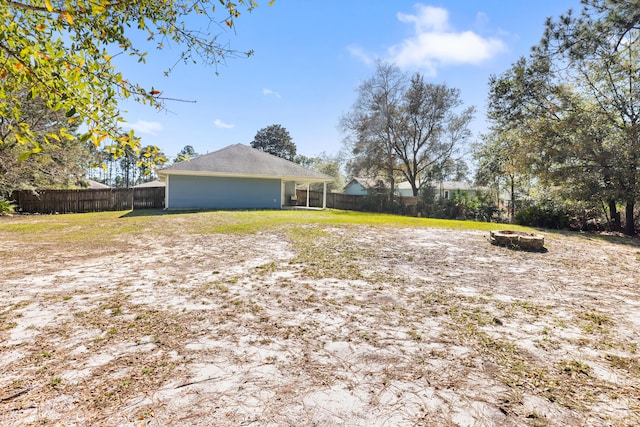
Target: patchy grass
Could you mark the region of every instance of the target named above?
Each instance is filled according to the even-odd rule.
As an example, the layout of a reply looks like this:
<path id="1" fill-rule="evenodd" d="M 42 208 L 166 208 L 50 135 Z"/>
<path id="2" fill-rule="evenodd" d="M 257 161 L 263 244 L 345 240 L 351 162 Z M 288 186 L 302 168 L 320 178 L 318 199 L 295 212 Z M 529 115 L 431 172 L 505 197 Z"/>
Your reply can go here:
<path id="1" fill-rule="evenodd" d="M 551 234 L 547 253 L 523 253 L 489 245 L 486 232 L 503 225 L 335 211 L 262 211 L 167 213 L 151 211 L 0 218 L 2 276 L 0 280 L 0 424 L 7 425 L 244 425 L 369 425 L 383 421 L 389 425 L 594 425 L 636 425 L 640 423 L 640 364 L 636 350 L 639 333 L 637 247 L 573 234 Z"/>
<path id="2" fill-rule="evenodd" d="M 326 210 L 219 211 L 183 212 L 173 211 L 140 210 L 136 211 L 107 212 L 58 215 L 13 216 L 0 219 L 0 232 L 17 233 L 22 237 L 45 232 L 78 238 L 89 230 L 94 233 L 93 237 L 102 238 L 126 233 L 135 234 L 159 228 L 168 231 L 174 231 L 180 227 L 185 227 L 187 232 L 232 234 L 239 233 L 254 233 L 275 227 L 306 224 L 341 225 L 357 225 L 407 227 L 435 227 L 464 230 L 479 230 L 486 231 L 504 228 L 503 224 L 410 217 L 384 214 L 379 214 L 351 211 Z M 516 226 L 508 227 L 524 231 L 530 228 Z"/>

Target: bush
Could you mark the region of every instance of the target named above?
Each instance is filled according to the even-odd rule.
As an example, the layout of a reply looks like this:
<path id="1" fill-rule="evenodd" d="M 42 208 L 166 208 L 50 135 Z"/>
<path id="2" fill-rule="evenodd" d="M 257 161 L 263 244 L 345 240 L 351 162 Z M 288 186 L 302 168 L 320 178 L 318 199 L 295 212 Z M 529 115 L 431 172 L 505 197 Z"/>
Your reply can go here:
<path id="1" fill-rule="evenodd" d="M 436 197 L 436 191 L 434 187 L 426 186 L 421 189 L 418 201 L 418 209 L 422 215 L 429 217 L 447 219 L 469 219 L 489 222 L 497 217 L 500 212 L 489 193 L 477 192 L 471 199 L 467 193 L 455 191 L 450 193 L 451 198 L 447 199 Z"/>
<path id="2" fill-rule="evenodd" d="M 16 212 L 15 211 L 16 206 L 13 202 L 0 198 L 0 215 L 10 215 Z"/>
<path id="3" fill-rule="evenodd" d="M 386 187 L 382 181 L 379 181 L 377 185 L 369 191 L 367 195 L 363 197 L 362 210 L 367 212 L 386 213 L 400 214 L 403 215 L 408 213 L 409 209 L 396 197 L 391 198 L 390 190 Z"/>
<path id="4" fill-rule="evenodd" d="M 516 213 L 513 221 L 517 224 L 527 226 L 555 229 L 570 229 L 572 213 L 564 206 L 550 201 L 546 201 L 541 203 L 530 206 Z"/>

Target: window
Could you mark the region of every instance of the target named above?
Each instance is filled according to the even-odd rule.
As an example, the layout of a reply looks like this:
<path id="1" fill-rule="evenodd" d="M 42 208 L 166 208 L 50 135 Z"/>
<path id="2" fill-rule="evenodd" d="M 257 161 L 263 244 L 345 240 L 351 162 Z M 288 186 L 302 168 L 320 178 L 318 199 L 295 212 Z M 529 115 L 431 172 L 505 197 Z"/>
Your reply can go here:
<path id="1" fill-rule="evenodd" d="M 448 190 L 444 190 L 444 194 L 443 195 L 444 199 L 449 199 L 449 192 Z"/>

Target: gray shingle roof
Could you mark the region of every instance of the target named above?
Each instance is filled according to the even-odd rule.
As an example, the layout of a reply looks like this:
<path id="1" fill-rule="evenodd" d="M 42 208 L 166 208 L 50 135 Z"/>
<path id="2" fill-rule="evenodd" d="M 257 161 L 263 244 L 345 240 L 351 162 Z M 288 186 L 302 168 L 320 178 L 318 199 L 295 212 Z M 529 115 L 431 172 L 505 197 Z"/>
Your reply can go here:
<path id="1" fill-rule="evenodd" d="M 205 155 L 199 156 L 187 161 L 177 163 L 157 171 L 158 176 L 175 174 L 259 177 L 283 178 L 316 181 L 332 181 L 333 177 L 324 174 L 301 166 L 295 163 L 253 148 L 242 144 L 235 144 Z"/>
<path id="2" fill-rule="evenodd" d="M 134 188 L 148 188 L 161 187 L 165 187 L 166 185 L 167 184 L 158 180 L 154 180 L 148 182 L 142 183 L 134 186 Z"/>
<path id="3" fill-rule="evenodd" d="M 357 182 L 364 188 L 367 189 L 372 189 L 379 185 L 381 185 L 385 187 L 389 187 L 388 183 L 383 180 L 377 178 L 361 177 L 355 177 L 351 180 Z"/>
<path id="4" fill-rule="evenodd" d="M 111 187 L 105 184 L 89 179 L 90 180 L 87 180 L 89 189 L 106 189 L 111 188 Z"/>

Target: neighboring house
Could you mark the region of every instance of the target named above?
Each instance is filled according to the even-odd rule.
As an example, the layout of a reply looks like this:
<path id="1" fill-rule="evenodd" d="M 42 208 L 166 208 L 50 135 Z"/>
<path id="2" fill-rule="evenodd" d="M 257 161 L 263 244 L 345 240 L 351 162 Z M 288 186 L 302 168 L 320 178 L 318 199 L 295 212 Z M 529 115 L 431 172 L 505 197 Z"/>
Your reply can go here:
<path id="1" fill-rule="evenodd" d="M 284 206 L 295 205 L 296 183 L 306 184 L 308 190 L 311 183 L 324 183 L 323 207 L 326 207 L 326 185 L 335 178 L 301 166 L 295 163 L 242 144 L 235 144 L 214 152 L 177 163 L 157 171 L 158 178 L 166 184 L 165 209 L 278 209 Z"/>
<path id="2" fill-rule="evenodd" d="M 107 189 L 112 188 L 107 185 L 90 179 L 87 180 L 88 185 L 89 186 L 85 188 L 92 189 Z"/>
<path id="3" fill-rule="evenodd" d="M 155 180 L 143 183 L 134 186 L 133 188 L 149 188 L 166 187 L 166 183 L 158 180 Z"/>
<path id="4" fill-rule="evenodd" d="M 474 199 L 477 192 L 486 192 L 490 190 L 486 187 L 477 187 L 463 181 L 442 181 L 430 183 L 435 190 L 435 198 L 452 199 L 455 194 L 464 195 L 469 199 Z M 352 179 L 345 187 L 343 192 L 346 194 L 357 195 L 367 195 L 371 189 L 378 185 L 383 185 L 388 188 L 388 184 L 376 179 L 358 177 Z M 413 189 L 408 181 L 396 183 L 395 190 L 396 195 L 402 197 L 413 197 Z"/>
<path id="5" fill-rule="evenodd" d="M 470 200 L 475 198 L 476 193 L 489 191 L 488 187 L 479 187 L 463 181 L 437 181 L 430 184 L 435 189 L 435 198 L 449 199 L 453 199 L 454 195 L 458 195 L 463 196 Z M 413 197 L 413 192 L 410 184 L 407 180 L 397 185 L 397 191 L 399 196 L 406 197 Z"/>
<path id="6" fill-rule="evenodd" d="M 386 186 L 388 185 L 381 180 L 372 178 L 354 177 L 349 182 L 344 188 L 343 193 L 351 195 L 368 195 L 371 189 L 381 185 Z"/>
<path id="7" fill-rule="evenodd" d="M 438 182 L 434 182 L 433 186 L 435 189 L 436 198 L 453 199 L 456 194 L 471 200 L 475 199 L 476 194 L 480 192 L 487 192 L 490 190 L 486 187 L 475 186 L 465 181 L 442 181 Z"/>
<path id="8" fill-rule="evenodd" d="M 397 184 L 396 189 L 396 193 L 401 197 L 413 197 L 413 191 L 411 186 L 409 182 L 408 181 L 404 181 Z"/>

